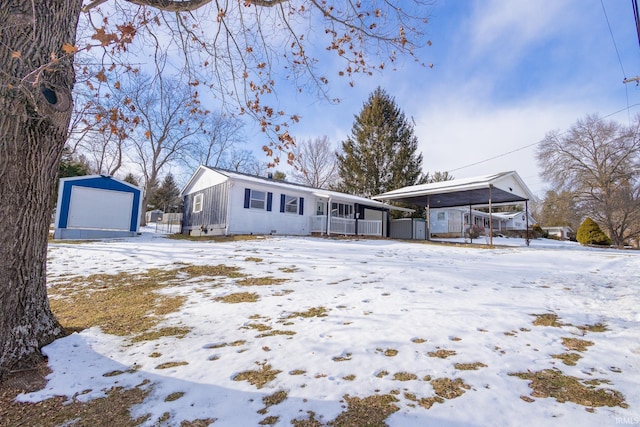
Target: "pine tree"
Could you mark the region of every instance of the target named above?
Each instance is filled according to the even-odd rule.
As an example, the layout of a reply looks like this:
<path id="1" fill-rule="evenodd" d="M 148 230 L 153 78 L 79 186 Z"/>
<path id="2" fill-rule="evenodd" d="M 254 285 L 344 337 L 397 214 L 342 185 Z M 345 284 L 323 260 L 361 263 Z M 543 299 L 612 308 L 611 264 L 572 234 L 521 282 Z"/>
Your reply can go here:
<path id="1" fill-rule="evenodd" d="M 137 186 L 139 186 L 139 184 L 137 179 L 130 171 L 125 177 L 123 180 L 123 181 L 131 184 Z"/>
<path id="2" fill-rule="evenodd" d="M 167 174 L 160 186 L 155 188 L 151 196 L 149 205 L 155 209 L 159 209 L 165 212 L 175 212 L 180 203 L 179 195 L 180 191 L 174 179 L 172 174 Z"/>
<path id="3" fill-rule="evenodd" d="M 596 222 L 591 219 L 592 218 L 587 217 L 582 223 L 579 227 L 577 233 L 576 238 L 578 242 L 584 245 L 594 244 L 597 245 L 611 245 L 611 239 L 604 233 Z"/>
<path id="4" fill-rule="evenodd" d="M 395 103 L 395 100 L 379 87 L 370 96 L 354 122 L 350 136 L 342 144 L 342 153 L 337 153 L 339 180 L 338 189 L 352 194 L 369 197 L 399 188 L 424 182 L 426 177 L 422 173 L 422 155 L 417 153 L 418 141 L 412 126 Z"/>

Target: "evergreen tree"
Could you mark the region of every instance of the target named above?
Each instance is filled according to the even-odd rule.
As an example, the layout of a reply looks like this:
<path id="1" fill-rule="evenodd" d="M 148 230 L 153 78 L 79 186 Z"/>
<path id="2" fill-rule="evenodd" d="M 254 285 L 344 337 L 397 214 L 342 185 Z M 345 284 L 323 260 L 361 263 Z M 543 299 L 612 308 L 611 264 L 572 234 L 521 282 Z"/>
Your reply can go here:
<path id="1" fill-rule="evenodd" d="M 577 233 L 576 238 L 578 242 L 584 245 L 594 244 L 597 245 L 611 245 L 611 239 L 604 233 L 596 222 L 591 219 L 592 218 L 587 217 L 582 223 L 579 227 Z"/>
<path id="2" fill-rule="evenodd" d="M 422 183 L 427 179 L 422 172 L 422 155 L 417 153 L 418 141 L 414 134 L 413 127 L 395 103 L 395 100 L 379 87 L 369 97 L 355 121 L 350 136 L 342 144 L 342 153 L 337 153 L 338 171 L 340 182 L 337 189 L 352 194 L 369 197 L 406 186 Z"/>
<path id="3" fill-rule="evenodd" d="M 90 170 L 87 160 L 82 156 L 76 156 L 68 146 L 64 146 L 63 153 L 58 167 L 59 172 L 58 177 L 63 178 L 88 175 Z"/>
<path id="4" fill-rule="evenodd" d="M 138 180 L 136 178 L 130 171 L 125 177 L 123 180 L 124 181 L 133 185 L 138 186 L 139 186 Z"/>
<path id="5" fill-rule="evenodd" d="M 149 198 L 150 201 L 149 206 L 153 209 L 159 209 L 165 212 L 176 211 L 180 204 L 180 199 L 179 195 L 180 191 L 174 179 L 172 174 L 167 174 L 160 186 L 156 187 Z"/>

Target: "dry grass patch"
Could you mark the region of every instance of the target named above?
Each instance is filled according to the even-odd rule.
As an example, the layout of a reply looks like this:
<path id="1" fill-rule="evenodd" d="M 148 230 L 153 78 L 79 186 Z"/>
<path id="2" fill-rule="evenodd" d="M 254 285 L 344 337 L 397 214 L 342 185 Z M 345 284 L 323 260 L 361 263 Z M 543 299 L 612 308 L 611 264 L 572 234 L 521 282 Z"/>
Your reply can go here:
<path id="1" fill-rule="evenodd" d="M 274 425 L 279 421 L 279 417 L 277 416 L 269 416 L 262 420 L 257 424 L 262 425 Z"/>
<path id="2" fill-rule="evenodd" d="M 282 283 L 286 281 L 286 279 L 279 279 L 268 276 L 266 277 L 247 277 L 236 281 L 236 284 L 240 286 L 260 286 L 277 285 Z"/>
<path id="3" fill-rule="evenodd" d="M 134 388 L 126 390 L 121 387 L 116 387 L 107 391 L 105 397 L 83 402 L 75 400 L 68 402 L 66 397 L 61 396 L 34 403 L 21 403 L 14 400 L 21 391 L 10 392 L 0 389 L 0 423 L 4 426 L 83 426 L 108 427 L 115 426 L 130 427 L 137 426 L 148 420 L 148 415 L 135 420 L 131 418 L 130 408 L 136 405 L 141 404 L 150 392 L 141 388 Z M 110 414 L 106 418 L 105 414 Z"/>
<path id="4" fill-rule="evenodd" d="M 150 341 L 158 339 L 162 337 L 175 337 L 180 339 L 185 337 L 191 330 L 193 328 L 185 327 L 165 327 L 157 330 L 152 331 L 148 331 L 136 336 L 132 340 L 133 342 Z"/>
<path id="5" fill-rule="evenodd" d="M 460 370 L 477 370 L 488 366 L 480 362 L 475 362 L 473 363 L 456 363 L 454 364 L 454 368 Z"/>
<path id="6" fill-rule="evenodd" d="M 348 381 L 354 381 L 356 379 L 356 375 L 352 374 L 348 374 L 350 375 L 343 376 L 342 379 Z"/>
<path id="7" fill-rule="evenodd" d="M 169 362 L 163 363 L 155 367 L 155 369 L 169 369 L 169 368 L 181 366 L 188 365 L 188 362 L 184 361 L 180 361 L 178 362 Z"/>
<path id="8" fill-rule="evenodd" d="M 570 366 L 574 366 L 576 365 L 578 360 L 582 358 L 583 357 L 576 353 L 562 353 L 560 354 L 552 354 L 551 357 L 553 358 L 562 360 L 564 364 Z"/>
<path id="9" fill-rule="evenodd" d="M 389 373 L 389 372 L 385 370 L 382 370 L 378 372 L 374 375 L 378 378 L 382 378 L 388 375 Z"/>
<path id="10" fill-rule="evenodd" d="M 578 326 L 578 330 L 579 329 L 583 331 L 583 333 L 589 332 L 600 333 L 605 332 L 609 330 L 606 324 L 601 323 L 597 323 L 593 325 L 584 325 Z"/>
<path id="11" fill-rule="evenodd" d="M 441 358 L 444 359 L 457 354 L 454 350 L 438 349 L 435 351 L 428 352 L 428 355 L 431 357 Z"/>
<path id="12" fill-rule="evenodd" d="M 275 379 L 279 373 L 283 372 L 279 370 L 273 370 L 270 364 L 256 362 L 256 363 L 261 369 L 257 370 L 244 371 L 237 374 L 232 378 L 235 381 L 246 381 L 255 386 L 259 389 L 269 382 Z"/>
<path id="13" fill-rule="evenodd" d="M 561 371 L 553 369 L 547 369 L 542 371 L 532 372 L 509 373 L 513 376 L 530 381 L 529 386 L 532 390 L 531 396 L 537 398 L 543 398 L 552 397 L 561 403 L 569 401 L 581 405 L 589 407 L 600 407 L 602 406 L 627 408 L 623 394 L 615 390 L 597 387 L 604 381 L 596 380 L 583 381 L 575 377 L 564 375 Z"/>
<path id="14" fill-rule="evenodd" d="M 240 272 L 241 268 L 234 266 L 229 266 L 222 264 L 212 266 L 210 265 L 188 265 L 178 270 L 192 277 L 225 277 L 234 278 L 245 277 L 246 275 Z"/>
<path id="15" fill-rule="evenodd" d="M 387 349 L 377 348 L 376 351 L 382 353 L 386 356 L 389 357 L 393 357 L 397 355 L 399 353 L 398 350 L 394 349 Z"/>
<path id="16" fill-rule="evenodd" d="M 558 321 L 559 317 L 553 313 L 547 313 L 543 314 L 530 314 L 537 318 L 533 321 L 533 325 L 538 326 L 561 327 L 566 325 Z"/>
<path id="17" fill-rule="evenodd" d="M 319 306 L 321 307 L 312 307 L 305 311 L 298 312 L 294 312 L 288 315 L 285 319 L 289 319 L 303 317 L 301 318 L 324 317 L 328 317 L 328 311 L 325 307 Z"/>
<path id="18" fill-rule="evenodd" d="M 293 273 L 301 271 L 298 267 L 279 267 L 278 270 L 285 273 Z"/>
<path id="19" fill-rule="evenodd" d="M 251 303 L 256 302 L 260 299 L 257 293 L 244 292 L 235 293 L 229 294 L 225 296 L 215 298 L 215 301 L 219 302 L 228 303 L 243 303 L 247 302 Z"/>
<path id="20" fill-rule="evenodd" d="M 214 349 L 221 348 L 229 346 L 235 347 L 240 346 L 245 344 L 247 342 L 244 340 L 238 340 L 228 343 L 221 343 L 209 344 L 203 347 L 206 349 Z"/>
<path id="21" fill-rule="evenodd" d="M 412 373 L 406 372 L 398 372 L 393 375 L 393 379 L 397 381 L 407 381 L 416 380 L 418 379 L 417 375 Z"/>
<path id="22" fill-rule="evenodd" d="M 203 276 L 243 277 L 238 268 L 223 265 L 207 266 L 182 265 L 174 269 L 152 269 L 139 273 L 98 274 L 82 277 L 67 278 L 49 289 L 51 307 L 63 327 L 72 332 L 95 326 L 99 327 L 106 333 L 119 336 L 140 335 L 157 326 L 163 316 L 180 310 L 187 297 L 161 295 L 158 291 L 168 286 L 178 285 L 188 279 Z M 154 339 L 151 333 L 135 340 L 143 340 Z M 163 329 L 160 336 L 172 335 L 169 329 Z M 175 336 L 184 335 L 185 331 L 178 328 Z"/>
<path id="23" fill-rule="evenodd" d="M 340 427 L 353 426 L 386 426 L 385 420 L 391 415 L 400 409 L 395 403 L 399 400 L 391 394 L 385 395 L 374 395 L 362 398 L 346 396 L 344 398 L 348 406 L 346 411 L 342 412 L 337 418 L 327 424 L 330 426 L 336 426 Z"/>
<path id="24" fill-rule="evenodd" d="M 586 351 L 588 347 L 595 344 L 591 341 L 575 338 L 566 337 L 562 337 L 563 344 L 567 350 L 572 350 L 580 352 Z"/>
<path id="25" fill-rule="evenodd" d="M 264 238 L 262 236 L 252 235 L 239 235 L 217 236 L 193 236 L 177 233 L 179 234 L 171 234 L 167 236 L 169 239 L 178 240 L 199 241 L 226 242 L 243 241 L 260 239 Z"/>
<path id="26" fill-rule="evenodd" d="M 262 333 L 257 335 L 256 338 L 261 338 L 279 335 L 283 335 L 290 336 L 297 334 L 293 331 L 281 330 L 271 330 L 268 332 Z"/>
<path id="27" fill-rule="evenodd" d="M 436 396 L 425 398 L 421 398 L 418 402 L 418 404 L 426 409 L 430 409 L 435 403 L 443 403 L 445 399 L 453 399 L 459 397 L 464 394 L 465 390 L 471 389 L 469 385 L 459 378 L 452 380 L 448 378 L 438 378 L 430 381 L 431 384 L 436 394 Z"/>
<path id="28" fill-rule="evenodd" d="M 114 275 L 92 275 L 85 278 L 76 278 L 49 289 L 51 307 L 62 326 L 68 330 L 80 330 L 95 326 L 100 327 L 105 333 L 121 336 L 135 335 L 140 334 L 154 327 L 162 320 L 162 316 L 180 309 L 186 298 L 180 296 L 170 297 L 156 292 L 176 277 L 176 270 L 168 271 L 155 269 L 141 274 L 121 273 Z"/>
<path id="29" fill-rule="evenodd" d="M 254 257 L 247 257 L 246 256 L 245 261 L 250 262 L 254 262 L 259 263 L 263 261 L 263 259 L 262 258 Z"/>
<path id="30" fill-rule="evenodd" d="M 427 339 L 419 338 L 412 338 L 411 341 L 412 342 L 416 344 L 419 344 L 427 342 Z"/>
<path id="31" fill-rule="evenodd" d="M 352 356 L 352 353 L 347 353 L 345 354 L 340 356 L 336 356 L 331 359 L 335 362 L 340 362 L 347 361 L 351 360 Z"/>
<path id="32" fill-rule="evenodd" d="M 174 392 L 170 394 L 163 400 L 166 402 L 170 402 L 175 401 L 181 398 L 185 395 L 185 392 Z"/>
<path id="33" fill-rule="evenodd" d="M 289 372 L 289 375 L 295 376 L 298 375 L 302 375 L 306 373 L 306 371 L 305 370 L 297 369 Z"/>
<path id="34" fill-rule="evenodd" d="M 315 419 L 315 415 L 317 415 L 312 411 L 306 411 L 309 416 L 308 418 L 291 420 L 291 424 L 295 427 L 323 427 L 323 425 L 320 421 Z"/>
<path id="35" fill-rule="evenodd" d="M 259 414 L 264 414 L 268 412 L 268 408 L 271 406 L 277 405 L 281 403 L 287 399 L 288 395 L 286 391 L 280 390 L 268 396 L 264 396 L 262 399 L 264 406 L 266 407 L 258 411 Z"/>
<path id="36" fill-rule="evenodd" d="M 268 325 L 259 323 L 251 323 L 242 327 L 242 329 L 254 329 L 260 331 L 260 332 L 270 330 L 272 329 L 272 327 Z"/>

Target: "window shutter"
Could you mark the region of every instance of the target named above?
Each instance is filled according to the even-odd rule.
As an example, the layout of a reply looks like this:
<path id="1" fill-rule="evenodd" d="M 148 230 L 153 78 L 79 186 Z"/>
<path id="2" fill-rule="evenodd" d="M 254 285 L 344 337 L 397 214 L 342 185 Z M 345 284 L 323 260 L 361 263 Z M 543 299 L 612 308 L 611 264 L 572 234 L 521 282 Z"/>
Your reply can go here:
<path id="1" fill-rule="evenodd" d="M 250 207 L 250 199 L 251 191 L 249 188 L 245 188 L 244 199 L 244 208 L 247 209 Z"/>
<path id="2" fill-rule="evenodd" d="M 286 196 L 283 194 L 281 194 L 280 201 L 280 212 L 283 213 L 285 212 L 285 200 Z"/>
<path id="3" fill-rule="evenodd" d="M 303 215 L 304 213 L 304 199 L 305 198 L 301 197 L 299 199 L 299 215 Z"/>
<path id="4" fill-rule="evenodd" d="M 267 195 L 267 211 L 272 211 L 272 198 L 273 194 L 270 192 L 268 192 Z"/>

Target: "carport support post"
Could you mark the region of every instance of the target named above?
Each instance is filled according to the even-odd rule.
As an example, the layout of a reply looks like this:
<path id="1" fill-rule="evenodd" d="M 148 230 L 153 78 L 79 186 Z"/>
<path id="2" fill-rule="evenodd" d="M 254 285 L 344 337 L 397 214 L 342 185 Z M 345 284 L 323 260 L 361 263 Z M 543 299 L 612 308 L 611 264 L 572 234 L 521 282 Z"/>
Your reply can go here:
<path id="1" fill-rule="evenodd" d="M 493 232 L 492 211 L 492 198 L 491 193 L 492 185 L 489 185 L 489 235 L 490 233 L 489 240 L 489 245 L 492 246 L 493 244 L 492 238 L 493 236 Z"/>
<path id="2" fill-rule="evenodd" d="M 425 216 L 426 227 L 426 240 L 429 241 L 431 240 L 430 231 L 430 196 L 427 196 L 427 200 Z"/>
<path id="3" fill-rule="evenodd" d="M 526 241 L 525 239 L 526 246 L 529 246 L 530 244 L 529 231 L 529 224 L 528 217 L 529 219 L 528 212 L 528 200 L 525 200 L 525 213 L 526 221 Z"/>

